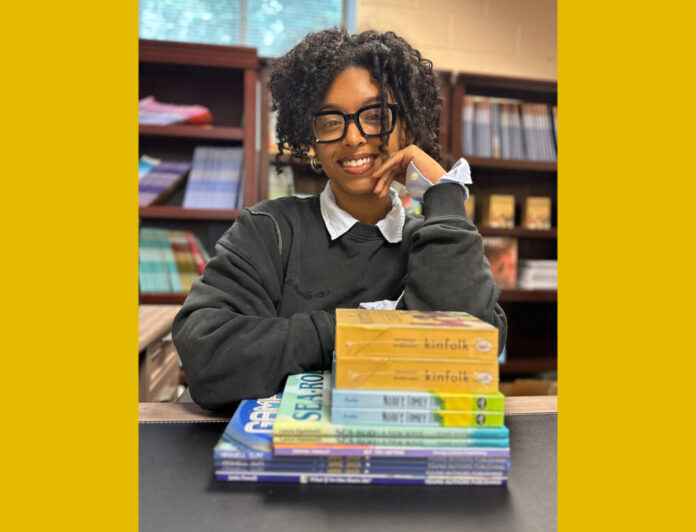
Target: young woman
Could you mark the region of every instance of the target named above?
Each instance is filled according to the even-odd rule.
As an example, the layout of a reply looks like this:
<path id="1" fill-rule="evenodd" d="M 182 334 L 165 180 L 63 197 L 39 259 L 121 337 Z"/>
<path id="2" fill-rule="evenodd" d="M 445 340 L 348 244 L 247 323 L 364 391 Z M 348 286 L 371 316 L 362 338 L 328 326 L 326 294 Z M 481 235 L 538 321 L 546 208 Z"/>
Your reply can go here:
<path id="1" fill-rule="evenodd" d="M 366 32 L 350 36 L 345 31 L 331 30 L 311 34 L 275 64 L 270 82 L 274 110 L 278 110 L 277 133 L 280 148 L 304 159 L 313 147 L 312 166 L 321 168 L 330 181 L 321 195 L 300 199 L 293 197 L 263 202 L 244 211 L 216 245 L 216 255 L 193 287 L 173 326 L 173 337 L 185 370 L 192 398 L 204 408 L 222 408 L 240 399 L 269 396 L 281 390 L 287 375 L 330 367 L 334 344 L 336 307 L 359 307 L 466 311 L 499 328 L 501 351 L 506 341 L 506 321 L 476 227 L 465 215 L 466 183 L 471 183 L 468 164 L 462 158 L 448 173 L 442 166 L 436 132 L 441 104 L 431 62 L 393 33 Z M 424 217 L 406 215 L 397 194 L 389 187 L 394 180 L 405 184 L 413 197 L 423 201 Z"/>

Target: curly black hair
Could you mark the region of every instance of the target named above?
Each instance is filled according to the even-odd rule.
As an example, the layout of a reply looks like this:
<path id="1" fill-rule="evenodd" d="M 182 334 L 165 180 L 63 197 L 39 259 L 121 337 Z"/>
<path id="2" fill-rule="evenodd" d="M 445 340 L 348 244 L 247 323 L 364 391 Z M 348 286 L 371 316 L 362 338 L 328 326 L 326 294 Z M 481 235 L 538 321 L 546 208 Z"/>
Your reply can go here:
<path id="1" fill-rule="evenodd" d="M 439 95 L 439 81 L 433 70 L 432 62 L 424 58 L 402 38 L 391 32 L 367 31 L 353 35 L 339 29 L 330 29 L 309 34 L 294 48 L 274 62 L 269 82 L 272 99 L 272 110 L 278 112 L 276 127 L 279 151 L 276 162 L 286 150 L 298 159 L 307 159 L 308 150 L 315 140 L 312 128 L 312 114 L 320 105 L 334 78 L 349 66 L 357 66 L 366 68 L 379 83 L 383 121 L 387 119 L 386 107 L 389 89 L 399 106 L 398 116 L 402 119 L 411 141 L 438 162 L 442 162 L 437 136 L 442 99 Z M 386 153 L 388 134 L 381 135 L 380 151 Z"/>

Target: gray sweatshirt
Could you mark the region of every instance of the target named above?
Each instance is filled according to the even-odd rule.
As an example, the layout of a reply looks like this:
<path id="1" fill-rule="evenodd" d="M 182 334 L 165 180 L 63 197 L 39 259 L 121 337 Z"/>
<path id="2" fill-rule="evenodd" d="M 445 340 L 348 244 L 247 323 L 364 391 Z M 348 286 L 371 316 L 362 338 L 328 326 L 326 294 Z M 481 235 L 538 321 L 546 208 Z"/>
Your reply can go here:
<path id="1" fill-rule="evenodd" d="M 173 324 L 173 339 L 180 356 L 193 400 L 206 409 L 224 408 L 243 398 L 267 397 L 282 390 L 287 375 L 330 368 L 335 336 L 335 308 L 355 308 L 362 302 L 399 299 L 399 309 L 466 311 L 499 328 L 499 349 L 504 347 L 507 329 L 505 314 L 497 302 L 500 291 L 495 284 L 483 252 L 482 238 L 464 212 L 464 191 L 459 184 L 443 183 L 430 187 L 423 199 L 424 217 L 407 215 L 401 243 L 388 243 L 377 227 L 358 223 L 336 240 L 331 240 L 320 211 L 319 195 L 303 199 L 292 197 L 263 202 L 244 211 L 216 245 L 216 256 L 209 262 L 202 277 L 197 280 Z"/>

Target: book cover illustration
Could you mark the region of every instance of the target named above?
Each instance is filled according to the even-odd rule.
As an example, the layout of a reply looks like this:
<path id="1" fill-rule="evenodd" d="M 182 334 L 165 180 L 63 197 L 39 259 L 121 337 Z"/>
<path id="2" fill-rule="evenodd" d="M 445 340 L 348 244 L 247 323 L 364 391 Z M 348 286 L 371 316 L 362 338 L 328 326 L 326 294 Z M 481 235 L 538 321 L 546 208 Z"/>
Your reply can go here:
<path id="1" fill-rule="evenodd" d="M 367 357 L 376 356 L 383 357 L 391 354 L 402 357 L 452 359 L 498 360 L 498 333 L 497 328 L 465 312 L 417 311 L 358 309 L 340 309 L 336 310 L 336 340 L 335 349 L 336 357 Z"/>
<path id="2" fill-rule="evenodd" d="M 491 273 L 496 284 L 502 289 L 514 289 L 517 285 L 517 273 L 518 243 L 516 238 L 512 237 L 497 237 L 487 236 L 483 237 L 484 253 L 490 264 Z"/>

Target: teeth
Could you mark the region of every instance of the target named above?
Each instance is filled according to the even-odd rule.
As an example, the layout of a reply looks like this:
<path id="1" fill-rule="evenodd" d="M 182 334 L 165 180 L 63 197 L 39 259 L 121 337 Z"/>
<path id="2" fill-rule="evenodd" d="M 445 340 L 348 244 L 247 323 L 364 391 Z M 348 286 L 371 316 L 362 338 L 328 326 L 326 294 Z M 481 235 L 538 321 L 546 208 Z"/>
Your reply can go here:
<path id="1" fill-rule="evenodd" d="M 368 163 L 374 159 L 374 157 L 366 157 L 361 159 L 344 161 L 343 160 L 342 165 L 346 167 L 358 167 L 364 165 Z"/>

